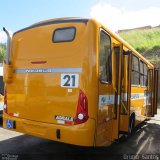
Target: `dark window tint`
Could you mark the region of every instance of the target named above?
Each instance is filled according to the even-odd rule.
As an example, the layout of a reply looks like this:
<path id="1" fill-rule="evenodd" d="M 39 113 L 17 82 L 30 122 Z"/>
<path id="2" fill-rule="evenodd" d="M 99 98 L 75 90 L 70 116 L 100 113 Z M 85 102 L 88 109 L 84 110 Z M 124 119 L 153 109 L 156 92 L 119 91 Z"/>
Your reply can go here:
<path id="1" fill-rule="evenodd" d="M 102 82 L 106 82 L 111 83 L 112 79 L 112 66 L 111 68 L 112 64 L 111 51 L 111 41 L 110 36 L 103 31 L 101 31 L 100 36 L 100 60 L 99 73 L 100 81 Z"/>
<path id="2" fill-rule="evenodd" d="M 140 62 L 140 85 L 143 86 L 144 86 L 144 64 L 141 60 Z"/>
<path id="3" fill-rule="evenodd" d="M 147 66 L 144 62 L 140 61 L 140 85 L 143 86 L 147 86 L 148 82 L 148 77 L 147 79 L 148 75 Z"/>
<path id="4" fill-rule="evenodd" d="M 139 59 L 135 56 L 133 54 L 132 59 L 132 70 L 135 71 L 139 72 Z"/>
<path id="5" fill-rule="evenodd" d="M 132 71 L 132 85 L 139 85 L 139 73 L 134 71 Z"/>
<path id="6" fill-rule="evenodd" d="M 0 76 L 0 94 L 4 95 L 4 87 L 3 76 Z"/>
<path id="7" fill-rule="evenodd" d="M 73 27 L 69 27 L 71 28 L 60 28 L 55 30 L 53 34 L 52 41 L 56 43 L 59 42 L 68 42 L 73 41 L 75 37 L 76 29 Z"/>
<path id="8" fill-rule="evenodd" d="M 139 60 L 136 56 L 132 55 L 132 85 L 139 85 L 140 76 L 139 71 Z"/>
<path id="9" fill-rule="evenodd" d="M 147 66 L 148 65 L 144 64 L 144 75 L 148 76 L 147 75 Z"/>
<path id="10" fill-rule="evenodd" d="M 148 65 L 144 64 L 144 86 L 147 86 L 148 84 L 148 71 L 147 66 Z"/>

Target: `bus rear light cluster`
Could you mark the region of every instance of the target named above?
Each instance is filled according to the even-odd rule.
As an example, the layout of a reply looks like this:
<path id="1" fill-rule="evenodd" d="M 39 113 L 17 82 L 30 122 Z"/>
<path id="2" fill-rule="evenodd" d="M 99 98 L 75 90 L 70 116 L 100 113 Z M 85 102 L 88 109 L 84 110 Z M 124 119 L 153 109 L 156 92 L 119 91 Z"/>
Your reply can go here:
<path id="1" fill-rule="evenodd" d="M 79 94 L 78 103 L 76 117 L 74 121 L 74 124 L 79 124 L 83 123 L 87 121 L 89 117 L 88 114 L 88 100 L 86 96 L 83 92 L 83 91 L 80 90 Z"/>

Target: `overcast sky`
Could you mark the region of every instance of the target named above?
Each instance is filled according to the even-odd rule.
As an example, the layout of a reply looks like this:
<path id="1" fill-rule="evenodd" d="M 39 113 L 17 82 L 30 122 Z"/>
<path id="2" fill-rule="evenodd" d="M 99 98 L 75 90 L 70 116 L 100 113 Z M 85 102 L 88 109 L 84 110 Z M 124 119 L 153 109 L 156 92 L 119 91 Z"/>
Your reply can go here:
<path id="1" fill-rule="evenodd" d="M 36 22 L 43 20 L 52 18 L 65 17 L 75 17 L 94 18 L 101 22 L 106 26 L 110 28 L 111 30 L 116 31 L 120 29 L 134 28 L 149 25 L 155 26 L 160 24 L 160 0 L 25 0 L 27 1 L 21 0 L 0 0 L 1 11 L 0 16 L 0 42 L 6 42 L 6 37 L 1 28 L 4 26 L 9 30 L 11 34 L 16 31 L 20 29 L 28 26 Z"/>

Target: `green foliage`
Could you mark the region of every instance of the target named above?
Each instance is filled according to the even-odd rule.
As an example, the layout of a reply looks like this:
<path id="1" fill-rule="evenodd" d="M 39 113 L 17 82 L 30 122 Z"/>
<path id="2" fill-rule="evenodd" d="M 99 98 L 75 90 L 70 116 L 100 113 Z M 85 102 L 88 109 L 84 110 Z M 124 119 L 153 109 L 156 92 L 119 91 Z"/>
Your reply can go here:
<path id="1" fill-rule="evenodd" d="M 159 66 L 160 62 L 160 27 L 155 27 L 157 28 L 145 29 L 142 30 L 138 29 L 132 30 L 124 32 L 120 32 L 122 33 L 118 34 L 132 46 L 140 53 L 145 57 L 151 61 L 154 64 L 158 66 Z"/>
<path id="2" fill-rule="evenodd" d="M 122 37 L 137 50 L 140 52 L 149 52 L 147 51 L 153 52 L 159 50 L 160 50 L 160 27 L 156 28 L 149 29 L 137 30 L 133 30 L 126 32 L 124 32 L 120 33 L 121 38 Z"/>
<path id="3" fill-rule="evenodd" d="M 0 63 L 2 63 L 5 57 L 6 51 L 6 45 L 4 44 L 0 44 Z"/>

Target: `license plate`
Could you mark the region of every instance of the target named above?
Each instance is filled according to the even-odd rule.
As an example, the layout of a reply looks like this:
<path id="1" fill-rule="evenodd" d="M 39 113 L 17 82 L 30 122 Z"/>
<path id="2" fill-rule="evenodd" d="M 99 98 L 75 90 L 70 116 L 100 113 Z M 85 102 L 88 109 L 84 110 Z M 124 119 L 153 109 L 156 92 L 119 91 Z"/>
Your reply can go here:
<path id="1" fill-rule="evenodd" d="M 6 125 L 8 129 L 12 129 L 13 127 L 13 121 L 11 120 L 6 120 Z"/>

